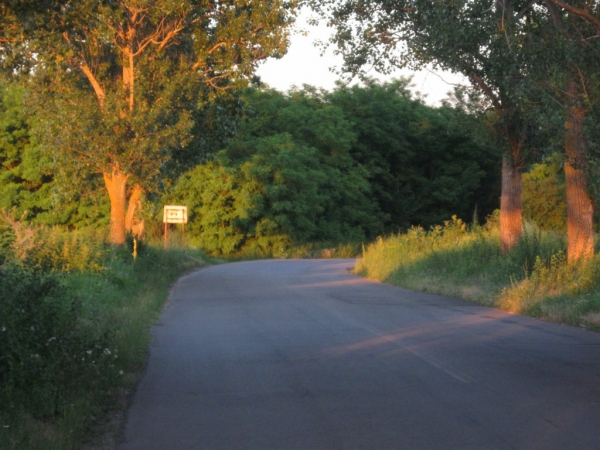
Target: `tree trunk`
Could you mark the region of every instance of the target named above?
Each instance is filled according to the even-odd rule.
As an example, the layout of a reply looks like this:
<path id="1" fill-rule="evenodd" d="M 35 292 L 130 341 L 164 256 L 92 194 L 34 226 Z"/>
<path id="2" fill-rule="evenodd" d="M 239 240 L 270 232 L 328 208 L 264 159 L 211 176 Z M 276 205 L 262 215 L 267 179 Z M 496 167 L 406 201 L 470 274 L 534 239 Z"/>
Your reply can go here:
<path id="1" fill-rule="evenodd" d="M 501 193 L 500 216 L 500 231 L 501 251 L 505 254 L 519 242 L 522 232 L 522 177 L 521 170 L 515 166 L 510 155 L 504 155 L 502 163 L 502 180 Z"/>
<path id="2" fill-rule="evenodd" d="M 566 157 L 565 169 L 567 200 L 567 222 L 568 242 L 567 255 L 569 264 L 582 260 L 586 260 L 592 257 L 594 252 L 593 209 L 593 203 L 588 193 L 586 175 L 584 170 L 587 163 L 586 145 L 583 133 L 583 127 L 586 114 L 583 108 L 578 105 L 579 91 L 575 81 L 569 79 L 567 89 L 571 106 L 568 110 L 565 127 L 565 147 Z"/>
<path id="3" fill-rule="evenodd" d="M 133 187 L 133 191 L 130 197 L 127 212 L 125 218 L 125 226 L 126 232 L 133 232 L 133 230 L 135 215 L 139 200 L 143 191 L 141 187 L 137 184 Z"/>
<path id="4" fill-rule="evenodd" d="M 103 172 L 105 184 L 108 191 L 111 205 L 110 217 L 110 243 L 122 246 L 125 242 L 126 230 L 126 187 L 128 176 L 117 167 L 110 172 Z"/>

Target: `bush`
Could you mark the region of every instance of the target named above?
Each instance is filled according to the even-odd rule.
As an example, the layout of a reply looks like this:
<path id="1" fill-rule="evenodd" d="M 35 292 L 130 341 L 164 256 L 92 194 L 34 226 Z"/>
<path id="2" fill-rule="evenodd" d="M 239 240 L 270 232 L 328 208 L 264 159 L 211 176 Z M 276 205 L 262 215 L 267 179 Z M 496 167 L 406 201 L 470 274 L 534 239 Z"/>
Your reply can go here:
<path id="1" fill-rule="evenodd" d="M 308 242 L 360 242 L 372 227 L 379 212 L 368 200 L 369 187 L 360 168 L 347 158 L 336 167 L 325 163 L 318 150 L 295 142 L 289 134 L 284 134 L 252 140 L 244 144 L 246 150 L 252 156 L 236 163 L 229 162 L 225 153 L 218 155 L 221 159 L 198 166 L 182 176 L 177 184 L 171 197 L 165 201 L 188 205 L 190 223 L 185 234 L 192 243 L 215 255 L 233 255 L 240 253 L 262 255 L 290 254 L 290 249 Z"/>
<path id="2" fill-rule="evenodd" d="M 57 275 L 44 273 L 39 270 L 26 270 L 13 264 L 0 268 L 0 382 L 3 399 L 8 394 L 21 399 L 29 411 L 40 417 L 56 415 L 67 398 L 71 398 L 73 385 L 79 385 L 82 379 L 97 380 L 97 373 L 102 372 L 105 376 L 112 366 L 113 355 L 106 345 L 109 336 L 97 336 L 92 327 L 81 321 L 81 302 L 64 288 Z"/>
<path id="3" fill-rule="evenodd" d="M 523 214 L 525 219 L 529 221 L 534 221 L 541 229 L 549 231 L 559 231 L 564 232 L 566 229 L 567 218 L 566 205 L 566 190 L 563 170 L 558 161 L 552 160 L 546 163 L 535 164 L 528 172 L 523 174 Z"/>

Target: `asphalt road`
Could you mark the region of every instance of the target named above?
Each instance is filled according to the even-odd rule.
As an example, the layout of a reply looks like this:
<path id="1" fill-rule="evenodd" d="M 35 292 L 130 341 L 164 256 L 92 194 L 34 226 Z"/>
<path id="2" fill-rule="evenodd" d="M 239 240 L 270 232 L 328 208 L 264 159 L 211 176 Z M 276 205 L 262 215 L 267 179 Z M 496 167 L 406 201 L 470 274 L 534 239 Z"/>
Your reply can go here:
<path id="1" fill-rule="evenodd" d="M 331 449 L 479 449 L 600 449 L 600 335 L 580 329 L 546 323 L 466 303 L 462 300 L 408 291 L 349 275 L 353 260 L 273 260 L 219 265 L 187 275 L 175 285 L 172 302 L 155 328 L 147 372 L 136 391 L 118 450 L 253 449 L 310 450 Z"/>

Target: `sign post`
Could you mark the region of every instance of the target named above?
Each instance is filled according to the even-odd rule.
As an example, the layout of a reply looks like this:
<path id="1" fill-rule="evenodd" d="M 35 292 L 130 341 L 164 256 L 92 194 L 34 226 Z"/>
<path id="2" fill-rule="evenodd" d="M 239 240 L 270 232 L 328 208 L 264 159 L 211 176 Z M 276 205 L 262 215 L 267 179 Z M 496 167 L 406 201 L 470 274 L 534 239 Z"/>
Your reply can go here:
<path id="1" fill-rule="evenodd" d="M 184 241 L 184 235 L 185 225 L 187 222 L 187 206 L 165 205 L 163 213 L 164 231 L 164 247 L 167 248 L 167 240 L 168 224 L 173 223 L 178 224 L 179 222 L 182 226 L 182 245 Z"/>

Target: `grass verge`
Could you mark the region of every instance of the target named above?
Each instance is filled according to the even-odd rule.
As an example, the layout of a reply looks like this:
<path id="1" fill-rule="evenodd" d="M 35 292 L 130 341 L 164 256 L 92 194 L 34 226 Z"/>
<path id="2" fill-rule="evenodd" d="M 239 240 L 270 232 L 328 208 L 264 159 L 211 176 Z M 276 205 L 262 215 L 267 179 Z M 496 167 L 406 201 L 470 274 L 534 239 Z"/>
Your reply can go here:
<path id="1" fill-rule="evenodd" d="M 122 409 L 124 396 L 137 381 L 143 369 L 149 342 L 149 330 L 162 311 L 169 294 L 169 287 L 183 272 L 206 265 L 206 259 L 199 251 L 180 249 L 165 250 L 159 247 L 142 247 L 135 261 L 127 247 L 115 248 L 91 240 L 86 243 L 85 255 L 92 255 L 86 263 L 82 263 L 81 249 L 72 248 L 71 253 L 52 257 L 72 261 L 78 270 L 55 270 L 56 260 L 49 266 L 39 265 L 40 253 L 49 254 L 49 247 L 36 251 L 34 246 L 17 258 L 6 253 L 0 271 L 0 449 L 65 450 L 82 448 L 83 443 L 93 438 L 96 431 L 103 429 L 111 411 Z M 45 230 L 55 235 L 61 232 Z"/>
<path id="2" fill-rule="evenodd" d="M 566 261 L 566 249 L 565 238 L 561 234 L 543 232 L 531 225 L 526 225 L 521 242 L 507 255 L 500 254 L 498 224 L 493 219 L 484 226 L 469 227 L 459 219 L 454 218 L 428 231 L 416 227 L 405 233 L 382 238 L 365 248 L 355 270 L 358 274 L 377 280 L 411 289 L 459 297 L 481 304 L 558 323 L 584 327 L 600 331 L 600 254 L 584 264 L 567 266 Z"/>

